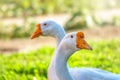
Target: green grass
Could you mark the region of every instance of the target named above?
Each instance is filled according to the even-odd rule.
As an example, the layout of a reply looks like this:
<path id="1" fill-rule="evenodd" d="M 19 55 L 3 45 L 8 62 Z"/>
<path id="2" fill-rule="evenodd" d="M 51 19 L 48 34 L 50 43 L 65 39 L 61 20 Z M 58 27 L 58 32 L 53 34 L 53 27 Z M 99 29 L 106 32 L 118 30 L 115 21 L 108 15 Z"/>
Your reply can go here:
<path id="1" fill-rule="evenodd" d="M 38 80 L 47 80 L 47 69 L 49 65 L 51 58 L 54 52 L 54 48 L 48 47 L 43 47 L 39 49 L 36 49 L 38 50 L 22 53 L 22 52 L 18 54 L 7 54 L 5 55 L 1 54 L 0 57 L 0 80 L 33 80 L 33 78 L 36 78 Z M 99 41 L 89 41 L 89 42 L 93 49 L 93 51 L 89 51 L 85 50 L 79 51 L 74 54 L 70 57 L 69 61 L 69 65 L 72 67 L 92 67 L 99 68 L 116 73 L 120 73 L 120 40 L 111 40 L 107 41 L 105 40 L 101 40 Z"/>

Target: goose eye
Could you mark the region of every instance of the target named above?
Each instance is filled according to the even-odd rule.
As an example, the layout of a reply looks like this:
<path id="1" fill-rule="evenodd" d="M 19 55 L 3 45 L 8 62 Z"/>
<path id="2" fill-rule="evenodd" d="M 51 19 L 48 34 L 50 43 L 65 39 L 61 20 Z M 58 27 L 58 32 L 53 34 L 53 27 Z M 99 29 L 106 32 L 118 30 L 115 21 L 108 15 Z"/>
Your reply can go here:
<path id="1" fill-rule="evenodd" d="M 48 24 L 44 23 L 44 27 L 45 26 Z"/>
<path id="2" fill-rule="evenodd" d="M 69 36 L 72 38 L 73 38 L 73 35 Z"/>

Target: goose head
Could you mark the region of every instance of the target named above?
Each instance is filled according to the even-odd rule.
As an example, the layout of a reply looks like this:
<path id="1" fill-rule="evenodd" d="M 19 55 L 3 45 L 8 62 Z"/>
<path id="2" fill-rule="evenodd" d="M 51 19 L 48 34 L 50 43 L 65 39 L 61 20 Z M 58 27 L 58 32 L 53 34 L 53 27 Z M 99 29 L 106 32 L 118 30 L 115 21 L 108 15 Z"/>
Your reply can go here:
<path id="1" fill-rule="evenodd" d="M 63 28 L 56 22 L 52 20 L 48 20 L 46 21 L 45 21 L 41 23 L 36 24 L 36 28 L 31 37 L 31 39 L 41 36 L 41 35 L 46 36 L 56 36 L 57 33 L 60 33 L 61 30 L 62 33 L 61 34 L 65 35 L 65 32 Z"/>
<path id="2" fill-rule="evenodd" d="M 64 45 L 64 48 L 74 51 L 76 51 L 82 49 L 92 50 L 92 49 L 89 45 L 85 40 L 85 37 L 83 32 L 72 32 L 68 34 L 63 38 L 63 39 L 60 45 Z"/>

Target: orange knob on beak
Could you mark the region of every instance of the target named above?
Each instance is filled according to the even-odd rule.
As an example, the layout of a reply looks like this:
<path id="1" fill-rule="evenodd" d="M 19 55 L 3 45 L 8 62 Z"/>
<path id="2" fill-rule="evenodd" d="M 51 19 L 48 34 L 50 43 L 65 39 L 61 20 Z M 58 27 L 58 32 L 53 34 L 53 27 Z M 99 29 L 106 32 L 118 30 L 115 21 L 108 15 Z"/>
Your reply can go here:
<path id="1" fill-rule="evenodd" d="M 84 33 L 80 32 L 77 32 L 76 35 L 76 47 L 81 49 L 85 49 L 92 50 L 92 49 L 89 45 L 84 39 Z"/>
<path id="2" fill-rule="evenodd" d="M 31 37 L 31 39 L 33 39 L 40 36 L 41 35 L 42 35 L 41 25 L 39 23 L 38 25 L 37 23 L 36 28 Z"/>

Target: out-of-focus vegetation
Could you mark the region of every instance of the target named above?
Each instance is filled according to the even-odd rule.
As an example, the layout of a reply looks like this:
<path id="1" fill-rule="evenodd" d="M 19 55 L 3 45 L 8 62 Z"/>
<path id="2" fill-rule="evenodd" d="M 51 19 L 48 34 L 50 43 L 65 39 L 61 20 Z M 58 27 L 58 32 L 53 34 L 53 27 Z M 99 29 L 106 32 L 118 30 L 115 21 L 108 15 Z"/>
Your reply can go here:
<path id="1" fill-rule="evenodd" d="M 107 25 L 114 26 L 115 26 L 119 27 L 120 25 L 120 18 L 118 17 L 113 17 L 112 22 L 108 23 L 110 22 L 107 22 L 100 20 L 99 19 L 94 17 L 95 16 L 90 16 L 82 15 L 82 16 L 75 14 L 76 15 L 72 16 L 72 18 L 68 20 L 64 26 L 65 30 L 68 31 L 66 30 L 78 29 L 89 28 L 93 28 L 97 26 L 103 27 Z M 25 19 L 25 20 L 24 24 L 20 25 L 14 24 L 7 25 L 1 22 L 0 23 L 1 27 L 0 25 L 0 38 L 6 39 L 17 38 L 21 38 L 30 37 L 30 36 L 33 32 L 35 28 L 36 23 L 33 19 L 29 18 Z"/>
<path id="2" fill-rule="evenodd" d="M 0 31 L 0 38 L 6 39 L 13 38 L 21 38 L 30 37 L 31 34 L 34 30 L 36 23 L 33 19 L 29 18 L 28 17 L 25 21 L 25 23 L 21 25 L 14 24 L 6 25 L 2 23 L 0 23 L 1 26 L 0 27 L 1 28 Z"/>
<path id="3" fill-rule="evenodd" d="M 76 12 L 77 13 L 73 13 L 70 19 L 66 22 L 65 27 L 66 30 L 73 29 L 78 29 L 89 28 L 93 28 L 97 26 L 102 27 L 106 26 L 107 25 L 116 26 L 120 26 L 120 16 L 113 16 L 110 21 L 104 21 L 101 17 L 97 16 L 96 17 L 93 13 L 92 15 L 89 11 L 88 13 Z"/>
<path id="4" fill-rule="evenodd" d="M 120 26 L 120 17 L 116 16 L 110 21 L 112 22 L 107 22 L 102 20 L 99 16 L 95 16 L 93 13 L 96 11 L 115 8 L 120 8 L 120 4 L 119 6 L 120 1 L 118 0 L 82 0 L 51 0 L 24 0 L 0 0 L 0 17 L 1 19 L 3 18 L 20 17 L 21 17 L 24 19 L 24 23 L 21 25 L 13 24 L 7 25 L 2 22 L 2 20 L 1 20 L 0 25 L 0 38 L 17 38 L 26 37 L 30 36 L 31 32 L 34 30 L 33 27 L 35 23 L 35 21 L 31 20 L 30 22 L 29 18 L 32 16 L 38 16 L 40 15 L 64 13 L 69 14 L 71 15 L 70 19 L 67 21 L 65 25 L 64 25 L 66 30 L 80 28 L 78 29 L 85 28 L 99 26 L 103 26 L 107 24 L 107 25 Z"/>
<path id="5" fill-rule="evenodd" d="M 27 52 L 23 54 L 22 52 L 18 54 L 9 54 L 11 55 L 0 54 L 0 80 L 35 80 L 47 80 L 47 72 L 48 66 L 51 60 L 52 54 L 53 56 L 54 48 L 47 47 L 43 47 L 43 48 L 38 49 L 34 51 Z M 92 45 L 93 51 L 87 51 L 85 50 L 79 51 L 72 56 L 69 60 L 69 63 L 71 67 L 77 66 L 78 67 L 88 67 L 99 68 L 116 73 L 120 73 L 120 54 L 119 56 L 120 50 L 119 46 L 120 44 L 120 40 L 111 40 L 109 41 L 103 40 L 99 41 L 90 41 L 90 43 L 91 47 Z"/>
<path id="6" fill-rule="evenodd" d="M 68 0 L 70 1 L 66 0 L 51 0 L 53 1 L 49 0 L 24 0 L 26 1 L 22 0 L 0 0 L 0 16 L 1 18 L 8 17 L 18 17 L 33 16 L 42 14 L 59 13 L 66 13 L 70 12 L 72 13 L 80 11 L 80 12 L 84 12 L 97 10 L 106 9 L 116 8 L 120 8 L 119 2 L 120 4 L 119 0 L 88 0 L 90 1 L 86 0 Z"/>

